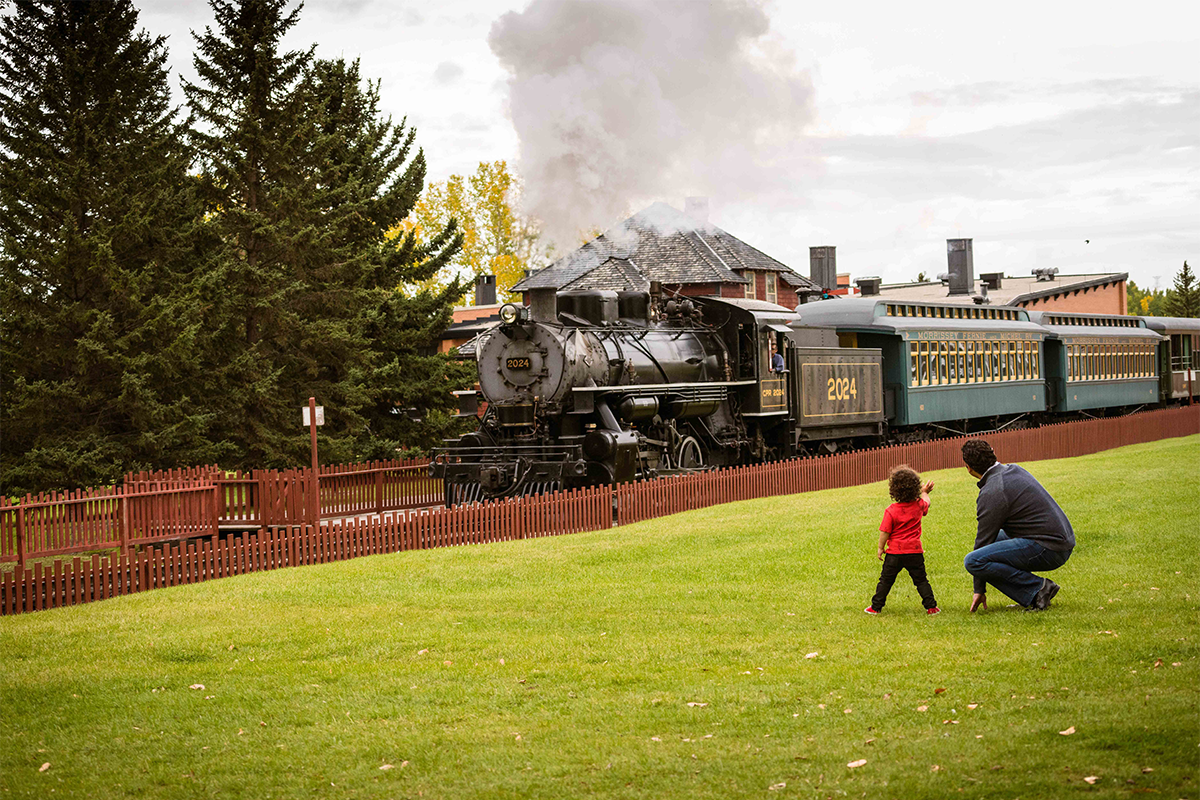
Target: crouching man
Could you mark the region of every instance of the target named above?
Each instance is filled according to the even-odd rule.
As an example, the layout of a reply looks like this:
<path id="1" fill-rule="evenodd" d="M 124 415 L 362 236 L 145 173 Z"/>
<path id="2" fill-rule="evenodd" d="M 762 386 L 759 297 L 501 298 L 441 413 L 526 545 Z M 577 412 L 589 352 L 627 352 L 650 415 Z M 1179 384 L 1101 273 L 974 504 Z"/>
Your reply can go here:
<path id="1" fill-rule="evenodd" d="M 999 463 L 990 445 L 982 439 L 969 439 L 962 445 L 962 455 L 969 473 L 978 480 L 977 533 L 973 551 L 964 558 L 964 566 L 974 579 L 974 592 L 969 611 L 986 608 L 986 588 L 990 584 L 1028 610 L 1046 610 L 1060 587 L 1051 580 L 1032 574 L 1056 569 L 1067 562 L 1075 545 L 1073 529 L 1065 514 L 1048 492 L 1021 466 Z"/>

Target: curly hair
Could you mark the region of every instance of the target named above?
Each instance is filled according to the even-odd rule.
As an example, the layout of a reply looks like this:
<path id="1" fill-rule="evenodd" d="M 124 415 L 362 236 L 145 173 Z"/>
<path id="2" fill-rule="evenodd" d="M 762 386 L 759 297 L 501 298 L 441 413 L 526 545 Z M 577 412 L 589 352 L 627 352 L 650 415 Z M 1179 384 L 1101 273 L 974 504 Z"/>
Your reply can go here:
<path id="1" fill-rule="evenodd" d="M 967 439 L 962 446 L 962 456 L 965 463 L 971 470 L 982 475 L 993 465 L 997 462 L 997 458 L 989 443 L 981 439 Z"/>
<path id="2" fill-rule="evenodd" d="M 918 473 L 906 465 L 901 465 L 892 469 L 889 475 L 889 492 L 892 499 L 899 503 L 907 503 L 916 501 L 921 495 L 922 486 L 921 479 Z"/>

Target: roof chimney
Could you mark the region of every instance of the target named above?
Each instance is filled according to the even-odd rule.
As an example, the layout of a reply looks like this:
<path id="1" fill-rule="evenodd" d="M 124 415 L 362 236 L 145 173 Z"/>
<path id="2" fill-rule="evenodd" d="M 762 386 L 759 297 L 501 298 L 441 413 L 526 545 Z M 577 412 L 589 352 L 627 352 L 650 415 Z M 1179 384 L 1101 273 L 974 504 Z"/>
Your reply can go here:
<path id="1" fill-rule="evenodd" d="M 699 196 L 685 197 L 685 214 L 695 222 L 700 225 L 707 225 L 708 221 L 709 207 L 709 201 L 708 197 Z"/>
<path id="2" fill-rule="evenodd" d="M 947 239 L 947 245 L 949 274 L 949 295 L 970 295 L 974 284 L 973 265 L 973 239 Z"/>
<path id="3" fill-rule="evenodd" d="M 810 277 L 812 281 L 826 291 L 837 289 L 836 246 L 820 246 L 818 247 L 810 247 Z"/>
<path id="4" fill-rule="evenodd" d="M 475 291 L 475 305 L 479 306 L 496 304 L 497 300 L 496 276 L 488 274 L 477 276 Z"/>

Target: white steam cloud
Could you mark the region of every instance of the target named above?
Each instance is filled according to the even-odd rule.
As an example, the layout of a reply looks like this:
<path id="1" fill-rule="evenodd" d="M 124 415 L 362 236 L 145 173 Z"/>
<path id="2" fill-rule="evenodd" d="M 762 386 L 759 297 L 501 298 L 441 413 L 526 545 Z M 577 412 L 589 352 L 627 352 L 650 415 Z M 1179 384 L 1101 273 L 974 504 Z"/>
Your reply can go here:
<path id="1" fill-rule="evenodd" d="M 678 202 L 686 195 L 709 195 L 719 202 L 781 190 L 793 194 L 811 162 L 802 132 L 812 119 L 813 88 L 807 73 L 797 71 L 789 54 L 774 51 L 768 16 L 759 3 L 748 0 L 533 0 L 523 12 L 504 13 L 493 25 L 488 43 L 509 73 L 509 110 L 520 141 L 520 170 L 525 182 L 525 209 L 543 222 L 545 235 L 568 250 L 578 245 L 578 232 L 608 225 L 655 200 Z"/>

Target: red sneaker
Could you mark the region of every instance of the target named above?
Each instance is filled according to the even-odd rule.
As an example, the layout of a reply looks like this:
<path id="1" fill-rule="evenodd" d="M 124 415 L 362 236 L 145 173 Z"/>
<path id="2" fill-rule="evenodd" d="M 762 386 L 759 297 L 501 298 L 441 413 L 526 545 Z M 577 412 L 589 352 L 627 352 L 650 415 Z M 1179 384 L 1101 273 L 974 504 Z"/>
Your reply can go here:
<path id="1" fill-rule="evenodd" d="M 863 611 L 870 615 L 878 615 L 881 611 L 877 610 L 870 606 L 869 606 Z"/>
<path id="2" fill-rule="evenodd" d="M 935 607 L 926 610 L 927 615 L 935 615 L 941 613 L 939 607 Z"/>

